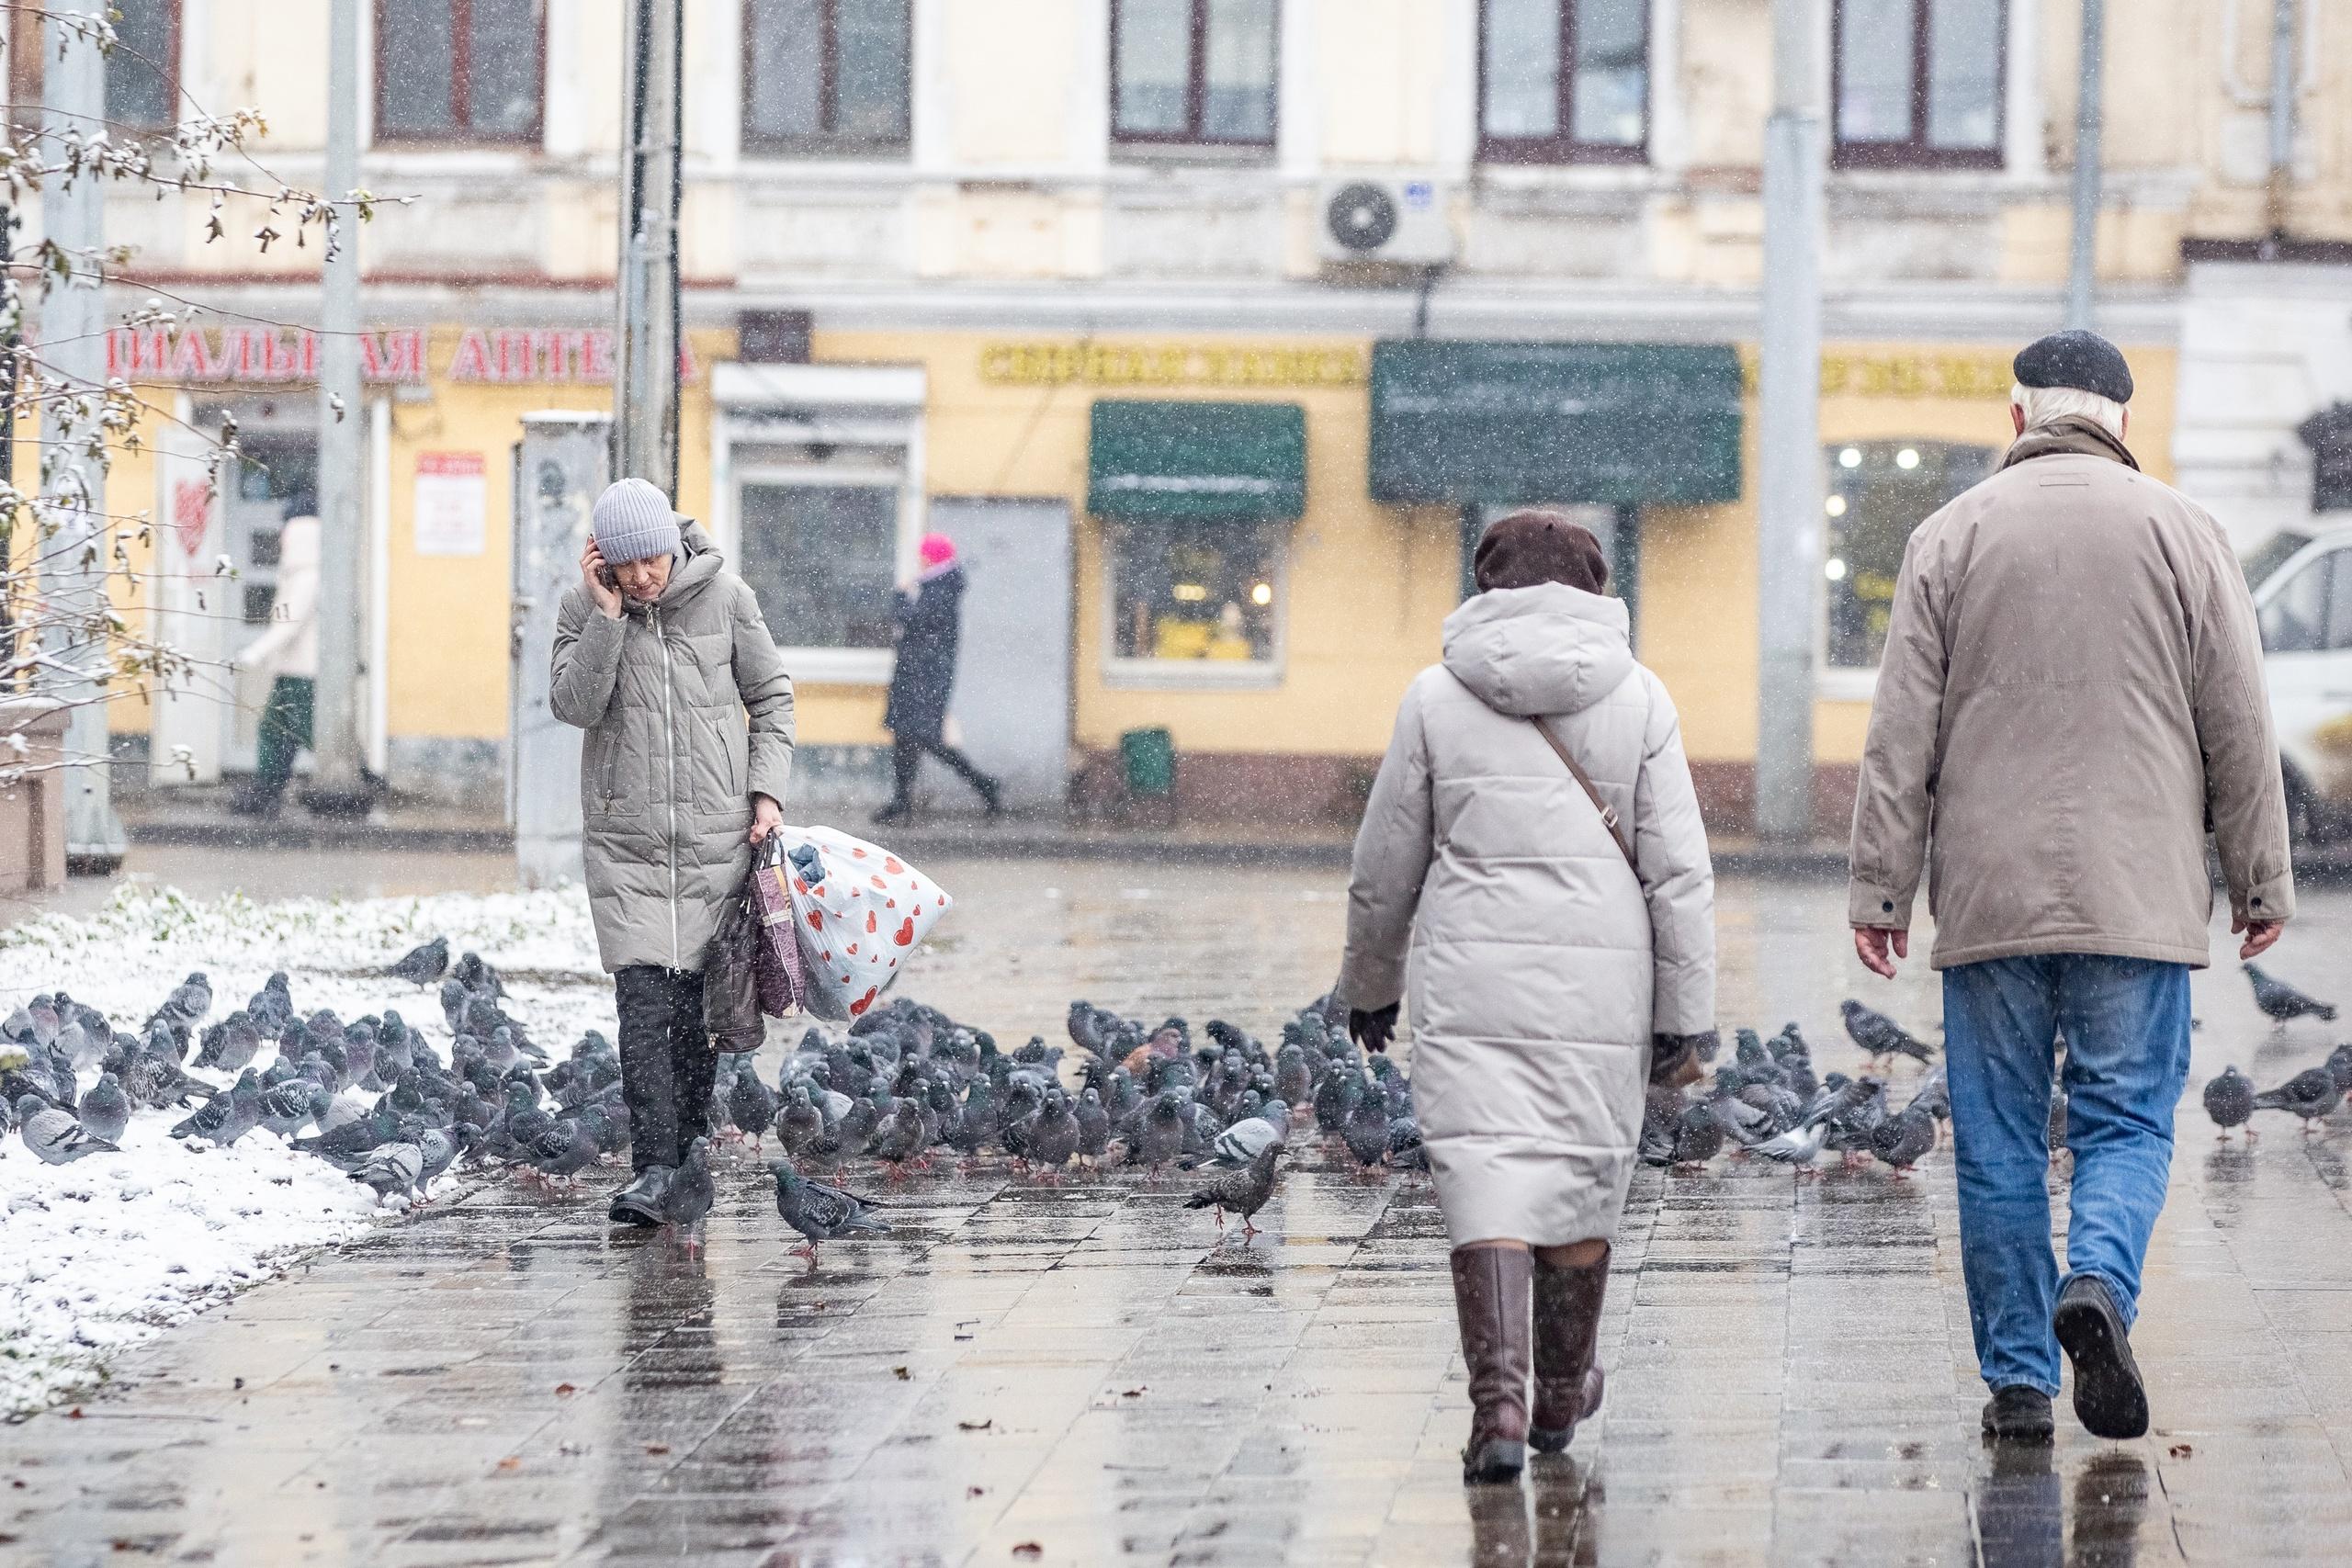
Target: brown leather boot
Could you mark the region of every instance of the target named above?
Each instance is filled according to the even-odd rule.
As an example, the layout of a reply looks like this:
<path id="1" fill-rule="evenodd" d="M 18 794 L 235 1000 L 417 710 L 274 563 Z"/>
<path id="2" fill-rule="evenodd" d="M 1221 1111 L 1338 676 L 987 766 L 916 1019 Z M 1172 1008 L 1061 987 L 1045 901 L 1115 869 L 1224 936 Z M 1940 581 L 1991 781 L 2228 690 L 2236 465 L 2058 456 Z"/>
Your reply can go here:
<path id="1" fill-rule="evenodd" d="M 1528 1426 L 1527 1389 L 1531 1365 L 1531 1292 L 1534 1261 L 1526 1250 L 1508 1247 L 1477 1247 L 1453 1250 L 1451 1260 L 1460 1331 L 1474 1411 L 1470 1439 L 1463 1453 L 1464 1483 L 1509 1483 L 1522 1471 Z"/>
<path id="2" fill-rule="evenodd" d="M 1566 1449 L 1578 1424 L 1598 1411 L 1603 1393 L 1604 1375 L 1595 1361 L 1599 1322 L 1607 1282 L 1609 1256 L 1605 1250 L 1598 1260 L 1579 1268 L 1559 1269 L 1532 1258 L 1534 1397 L 1527 1441 L 1541 1453 L 1557 1453 Z"/>

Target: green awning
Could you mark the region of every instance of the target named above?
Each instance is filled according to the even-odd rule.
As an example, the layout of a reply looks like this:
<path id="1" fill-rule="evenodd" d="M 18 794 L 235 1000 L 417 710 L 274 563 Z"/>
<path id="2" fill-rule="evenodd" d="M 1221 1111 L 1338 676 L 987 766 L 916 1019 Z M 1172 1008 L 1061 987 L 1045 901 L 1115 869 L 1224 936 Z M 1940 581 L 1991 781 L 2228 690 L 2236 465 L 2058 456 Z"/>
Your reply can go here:
<path id="1" fill-rule="evenodd" d="M 1294 520 L 1304 512 L 1306 494 L 1305 412 L 1297 403 L 1103 400 L 1092 403 L 1087 508 L 1095 515 L 1142 522 Z"/>
<path id="2" fill-rule="evenodd" d="M 1384 502 L 1510 505 L 1541 503 L 1694 504 L 1736 500 L 1741 491 L 1742 376 L 1731 345 L 1411 341 L 1378 342 L 1372 357 L 1370 455 L 1371 495 Z"/>

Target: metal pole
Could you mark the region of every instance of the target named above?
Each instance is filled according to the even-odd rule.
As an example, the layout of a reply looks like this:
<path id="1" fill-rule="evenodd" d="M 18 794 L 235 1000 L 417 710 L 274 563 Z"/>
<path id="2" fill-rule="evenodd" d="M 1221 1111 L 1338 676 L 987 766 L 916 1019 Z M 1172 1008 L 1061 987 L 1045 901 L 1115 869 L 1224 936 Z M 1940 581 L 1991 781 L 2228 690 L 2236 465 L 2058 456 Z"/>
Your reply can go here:
<path id="1" fill-rule="evenodd" d="M 317 502 L 321 528 L 321 573 L 318 604 L 318 662 L 312 743 L 316 770 L 302 799 L 315 812 L 341 815 L 363 813 L 370 803 L 362 767 L 365 754 L 359 670 L 367 605 L 361 584 L 365 541 L 360 499 L 363 470 L 359 332 L 359 222 L 347 210 L 335 224 L 335 239 L 322 271 Z M 359 185 L 357 134 L 359 0 L 330 0 L 324 196 L 341 200 Z"/>
<path id="2" fill-rule="evenodd" d="M 678 458 L 680 316 L 677 233 L 681 195 L 682 92 L 682 0 L 628 0 L 625 9 L 625 57 L 629 72 L 620 202 L 623 233 L 616 289 L 618 315 L 615 422 L 615 477 L 642 477 L 674 498 Z"/>
<path id="3" fill-rule="evenodd" d="M 1765 128 L 1763 277 L 1760 288 L 1758 513 L 1758 718 L 1755 776 L 1755 828 L 1759 837 L 1776 842 L 1804 842 L 1812 836 L 1815 609 L 1822 509 L 1818 423 L 1821 296 L 1819 272 L 1825 167 L 1821 83 L 1825 29 L 1820 0 L 1774 0 L 1774 107 Z"/>
<path id="4" fill-rule="evenodd" d="M 2098 226 L 2102 197 L 2103 61 L 2104 0 L 2082 0 L 2075 133 L 2075 148 L 2072 184 L 2072 240 L 2064 324 L 2069 328 L 2089 330 L 2094 327 Z"/>
<path id="5" fill-rule="evenodd" d="M 71 254 L 77 276 L 50 294 L 41 310 L 40 350 L 53 376 L 75 389 L 97 392 L 105 383 L 105 290 L 98 275 L 105 240 L 103 180 L 86 174 L 68 186 L 51 186 L 43 190 L 43 221 L 50 237 Z M 66 784 L 66 840 L 69 868 L 108 873 L 120 863 L 127 843 L 110 802 L 109 706 L 98 680 L 108 653 L 104 640 L 76 632 L 61 652 L 72 671 L 42 682 L 47 694 L 73 705 L 66 736 L 66 751 L 85 764 L 70 770 Z M 44 591 L 55 617 L 71 626 L 88 622 L 106 596 L 102 514 L 106 507 L 106 475 L 96 463 L 60 446 L 45 446 L 60 461 L 44 490 L 82 499 L 62 536 L 45 546 Z M 62 23 L 104 21 L 108 0 L 53 0 L 49 12 L 56 19 L 45 69 L 46 130 L 54 137 L 93 135 L 102 129 L 105 111 L 103 57 L 86 29 Z M 54 398 L 44 401 L 43 439 L 65 439 Z"/>
<path id="6" fill-rule="evenodd" d="M 20 298 L 13 279 L 13 239 L 17 218 L 12 206 L 0 200 L 0 274 L 6 295 L 8 328 L 0 336 L 0 487 L 14 488 L 17 432 L 19 333 L 16 324 L 21 318 Z M 14 560 L 15 507 L 0 508 L 0 583 L 6 583 L 8 565 Z M 16 649 L 12 607 L 6 592 L 0 592 L 0 666 L 12 661 Z M 11 694 L 15 681 L 0 675 L 0 699 Z"/>
<path id="7" fill-rule="evenodd" d="M 2296 115 L 2296 53 L 2297 0 L 2274 0 L 2268 116 L 2268 170 L 2266 195 L 2267 237 L 2275 243 L 2288 232 L 2287 206 L 2291 183 Z"/>

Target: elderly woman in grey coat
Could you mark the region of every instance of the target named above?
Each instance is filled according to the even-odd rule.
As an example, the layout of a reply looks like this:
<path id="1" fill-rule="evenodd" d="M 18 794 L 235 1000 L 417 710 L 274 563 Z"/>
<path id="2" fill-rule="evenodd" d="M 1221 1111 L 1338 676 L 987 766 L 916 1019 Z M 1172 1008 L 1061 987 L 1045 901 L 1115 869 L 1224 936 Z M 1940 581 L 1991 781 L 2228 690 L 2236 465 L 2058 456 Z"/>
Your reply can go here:
<path id="1" fill-rule="evenodd" d="M 580 582 L 565 593 L 554 642 L 551 710 L 560 721 L 584 728 L 581 780 L 585 878 L 603 966 L 615 976 L 624 1100 L 630 1115 L 634 1179 L 610 1202 L 614 1222 L 658 1225 L 662 1194 L 689 1145 L 707 1131 L 716 1061 L 703 1027 L 701 969 L 725 900 L 742 884 L 752 847 L 779 824 L 793 750 L 793 689 L 751 588 L 726 568 L 706 534 L 645 479 L 630 478 L 614 484 L 596 502 Z"/>
<path id="2" fill-rule="evenodd" d="M 1497 522 L 1480 540 L 1474 562 L 1478 592 L 1446 619 L 1442 660 L 1408 687 L 1355 845 L 1345 962 L 1339 987 L 1355 1037 L 1370 1050 L 1385 1049 L 1405 998 L 1411 1001 L 1414 1094 L 1450 1241 L 1459 1325 L 1474 1410 L 1464 1481 L 1507 1481 L 1521 1472 L 1526 1446 L 1558 1452 L 1601 1401 L 1602 1376 L 1594 1358 L 1611 1244 L 1634 1161 L 1647 1084 L 1683 1077 L 1713 1027 L 1713 869 L 1673 705 L 1659 680 L 1632 658 L 1624 602 L 1606 595 L 1607 562 L 1591 533 L 1559 514 L 1526 511 Z"/>

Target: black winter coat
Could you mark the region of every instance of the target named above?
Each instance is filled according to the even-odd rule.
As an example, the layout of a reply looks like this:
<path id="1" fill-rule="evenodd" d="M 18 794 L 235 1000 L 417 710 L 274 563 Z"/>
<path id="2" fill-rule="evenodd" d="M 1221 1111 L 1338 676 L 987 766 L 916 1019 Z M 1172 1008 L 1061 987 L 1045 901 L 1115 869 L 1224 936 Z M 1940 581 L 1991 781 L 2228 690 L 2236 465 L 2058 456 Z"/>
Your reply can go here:
<path id="1" fill-rule="evenodd" d="M 899 592 L 896 613 L 899 627 L 896 658 L 885 716 L 885 727 L 901 738 L 937 740 L 942 734 L 956 669 L 960 626 L 960 603 L 967 584 L 962 568 L 956 567 L 922 583 L 914 595 Z"/>

